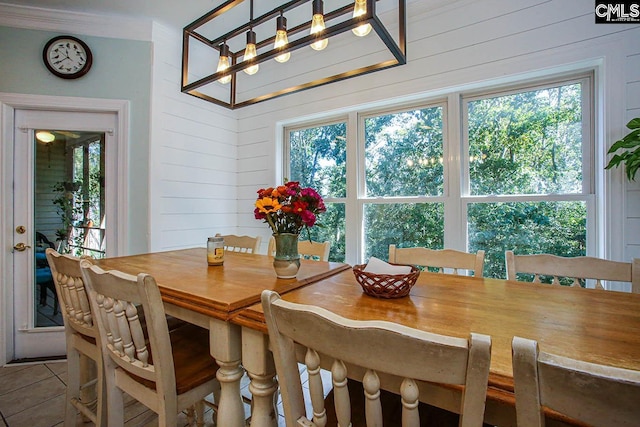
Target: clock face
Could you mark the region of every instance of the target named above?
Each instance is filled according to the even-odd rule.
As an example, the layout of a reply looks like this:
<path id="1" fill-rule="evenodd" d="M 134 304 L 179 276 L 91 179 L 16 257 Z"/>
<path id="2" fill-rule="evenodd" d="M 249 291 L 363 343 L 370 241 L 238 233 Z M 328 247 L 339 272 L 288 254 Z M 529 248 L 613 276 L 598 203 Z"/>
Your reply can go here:
<path id="1" fill-rule="evenodd" d="M 71 79 L 80 77 L 88 72 L 92 64 L 92 55 L 90 49 L 83 41 L 71 36 L 60 36 L 52 39 L 47 43 L 43 51 L 43 60 L 48 69 L 55 75 L 62 78 Z"/>

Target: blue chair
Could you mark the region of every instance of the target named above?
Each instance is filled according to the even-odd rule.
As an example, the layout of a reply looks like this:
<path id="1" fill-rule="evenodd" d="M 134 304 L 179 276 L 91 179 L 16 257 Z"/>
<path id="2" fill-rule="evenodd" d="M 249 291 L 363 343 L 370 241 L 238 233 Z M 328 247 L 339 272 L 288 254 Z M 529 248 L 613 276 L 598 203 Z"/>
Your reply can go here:
<path id="1" fill-rule="evenodd" d="M 41 306 L 45 306 L 47 298 L 47 290 L 51 290 L 53 297 L 53 315 L 57 315 L 59 307 L 58 299 L 50 267 L 46 258 L 45 251 L 46 247 L 54 248 L 54 244 L 48 240 L 44 234 L 36 232 L 35 268 L 35 280 L 36 284 L 40 289 L 40 295 L 39 302 Z"/>

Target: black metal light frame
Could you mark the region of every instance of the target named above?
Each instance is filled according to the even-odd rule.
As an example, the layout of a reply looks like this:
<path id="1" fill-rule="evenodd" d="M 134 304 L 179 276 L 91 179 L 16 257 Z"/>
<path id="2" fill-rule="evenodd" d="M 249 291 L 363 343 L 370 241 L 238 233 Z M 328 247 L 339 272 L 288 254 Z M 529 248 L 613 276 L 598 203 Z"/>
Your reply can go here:
<path id="1" fill-rule="evenodd" d="M 222 43 L 244 33 L 254 27 L 312 0 L 295 0 L 289 1 L 233 30 L 214 39 L 210 39 L 198 33 L 198 29 L 215 18 L 221 16 L 245 0 L 229 0 L 184 28 L 183 33 L 182 74 L 182 92 L 231 109 L 236 109 L 278 97 L 327 84 L 401 65 L 406 64 L 406 0 L 398 0 L 398 40 L 397 44 L 376 14 L 376 0 L 367 0 L 367 13 L 356 18 L 352 17 L 330 26 L 330 21 L 346 14 L 353 14 L 354 3 L 325 13 L 324 18 L 327 26 L 324 31 L 312 35 L 308 35 L 288 43 L 285 49 L 279 48 L 272 48 L 247 61 L 238 61 L 245 51 L 229 52 L 230 67 L 222 72 L 216 72 L 190 83 L 188 82 L 189 68 L 189 45 L 192 38 L 215 50 L 217 59 Z M 292 52 L 322 39 L 331 37 L 353 29 L 366 23 L 370 24 L 372 28 L 394 57 L 392 59 L 315 80 L 248 99 L 240 102 L 236 102 L 236 73 L 249 67 L 270 60 L 285 52 Z M 215 98 L 200 91 L 198 89 L 227 75 L 232 77 L 229 87 L 229 101 Z M 310 30 L 311 20 L 288 30 L 288 36 Z M 274 43 L 275 35 L 258 42 L 256 46 L 258 50 Z"/>

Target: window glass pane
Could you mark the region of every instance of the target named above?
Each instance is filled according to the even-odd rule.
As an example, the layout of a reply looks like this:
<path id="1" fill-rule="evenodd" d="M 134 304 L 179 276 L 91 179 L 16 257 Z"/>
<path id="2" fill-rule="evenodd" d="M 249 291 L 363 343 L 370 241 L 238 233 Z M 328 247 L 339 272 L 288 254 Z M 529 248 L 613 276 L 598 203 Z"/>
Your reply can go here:
<path id="1" fill-rule="evenodd" d="M 560 202 L 545 201 L 545 202 L 495 203 L 472 203 L 468 205 L 469 252 L 475 252 L 481 249 L 486 250 L 484 273 L 485 277 L 505 278 L 505 250 L 511 250 L 518 254 L 548 253 L 567 257 L 582 256 L 586 255 L 586 202 L 581 201 L 573 202 L 566 201 Z"/>
<path id="2" fill-rule="evenodd" d="M 339 123 L 291 131 L 289 132 L 290 148 L 290 172 L 289 181 L 299 181 L 302 187 L 311 187 L 324 197 L 342 198 L 346 196 L 346 123 Z"/>
<path id="3" fill-rule="evenodd" d="M 427 108 L 367 118 L 364 120 L 365 136 L 366 195 L 370 197 L 391 196 L 419 196 L 429 195 L 434 196 L 443 194 L 443 152 L 442 107 Z"/>
<path id="4" fill-rule="evenodd" d="M 468 103 L 469 166 L 471 194 L 476 195 L 499 194 L 527 194 L 582 193 L 582 137 L 581 84 L 566 85 L 476 100 Z"/>
<path id="5" fill-rule="evenodd" d="M 442 249 L 444 244 L 444 205 L 441 203 L 399 204 L 364 204 L 365 259 L 374 256 L 383 260 L 388 260 L 388 248 L 390 244 L 395 244 L 399 247 L 406 247 L 423 246 L 434 249 Z"/>
<path id="6" fill-rule="evenodd" d="M 344 262 L 346 253 L 345 246 L 345 203 L 325 203 L 327 210 L 318 217 L 318 223 L 310 229 L 311 239 L 318 242 L 331 241 L 329 261 Z M 307 239 L 308 236 L 304 230 L 299 239 Z"/>

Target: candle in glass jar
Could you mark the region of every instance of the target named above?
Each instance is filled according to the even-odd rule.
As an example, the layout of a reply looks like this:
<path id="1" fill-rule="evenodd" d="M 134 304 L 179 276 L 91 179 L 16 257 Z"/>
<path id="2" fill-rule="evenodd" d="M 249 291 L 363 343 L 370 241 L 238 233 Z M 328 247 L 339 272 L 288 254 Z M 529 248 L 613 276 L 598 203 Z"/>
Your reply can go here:
<path id="1" fill-rule="evenodd" d="M 209 237 L 207 243 L 207 257 L 208 265 L 212 265 L 214 266 L 219 265 L 223 265 L 224 259 L 224 241 L 223 237 Z"/>

